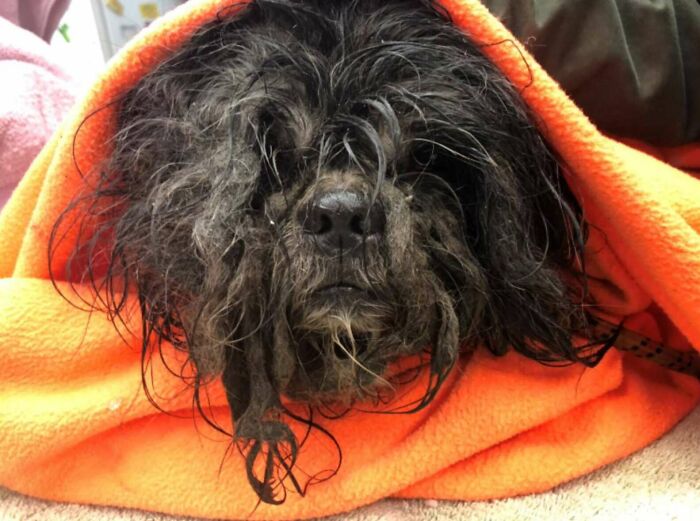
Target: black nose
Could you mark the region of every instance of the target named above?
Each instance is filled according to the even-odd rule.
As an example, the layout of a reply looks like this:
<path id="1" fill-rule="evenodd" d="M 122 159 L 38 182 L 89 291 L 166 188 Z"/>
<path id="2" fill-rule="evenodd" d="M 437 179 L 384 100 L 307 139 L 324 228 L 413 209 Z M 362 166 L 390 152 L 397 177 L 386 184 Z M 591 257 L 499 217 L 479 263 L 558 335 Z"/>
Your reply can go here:
<path id="1" fill-rule="evenodd" d="M 371 203 L 370 198 L 359 193 L 346 190 L 337 190 L 317 194 L 300 217 L 304 231 L 313 236 L 318 245 L 326 254 L 331 255 L 353 251 L 366 240 L 379 237 L 384 232 L 385 222 L 385 215 L 381 204 L 377 202 Z"/>

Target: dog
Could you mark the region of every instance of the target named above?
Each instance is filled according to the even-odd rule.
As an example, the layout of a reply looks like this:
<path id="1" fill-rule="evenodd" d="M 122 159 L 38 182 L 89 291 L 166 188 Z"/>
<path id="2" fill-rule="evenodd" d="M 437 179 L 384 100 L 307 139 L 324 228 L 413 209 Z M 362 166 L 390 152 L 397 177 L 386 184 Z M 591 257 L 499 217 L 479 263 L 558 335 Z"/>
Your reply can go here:
<path id="1" fill-rule="evenodd" d="M 482 347 L 499 357 L 510 349 L 545 364 L 596 363 L 598 354 L 574 345 L 571 338 L 587 328 L 585 271 L 582 256 L 587 230 L 583 213 L 566 181 L 566 166 L 548 146 L 522 95 L 432 0 L 253 0 L 249 5 L 226 8 L 119 99 L 117 129 L 110 158 L 97 170 L 89 193 L 80 197 L 54 228 L 55 239 L 74 208 L 87 206 L 69 265 L 74 280 L 89 283 L 101 297 L 98 305 L 115 321 L 125 318 L 125 299 L 117 287 L 137 294 L 141 309 L 144 361 L 166 341 L 189 355 L 197 406 L 204 415 L 199 392 L 212 378 L 223 380 L 235 427 L 232 437 L 245 456 L 250 484 L 263 502 L 280 503 L 279 483 L 288 477 L 301 490 L 292 472 L 300 444 L 288 422 L 301 421 L 331 435 L 310 418 L 301 418 L 284 406 L 283 397 L 317 411 L 325 407 L 344 412 L 363 402 L 390 402 L 406 374 L 391 371 L 397 360 L 416 359 L 416 372 L 429 375 L 423 398 L 402 411 L 412 412 L 428 406 L 459 359 Z"/>

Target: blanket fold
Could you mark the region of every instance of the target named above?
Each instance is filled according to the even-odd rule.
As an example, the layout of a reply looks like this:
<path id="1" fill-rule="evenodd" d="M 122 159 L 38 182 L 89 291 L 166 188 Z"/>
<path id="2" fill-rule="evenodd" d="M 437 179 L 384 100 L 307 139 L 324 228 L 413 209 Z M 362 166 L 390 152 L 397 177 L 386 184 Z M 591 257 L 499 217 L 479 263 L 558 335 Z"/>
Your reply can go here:
<path id="1" fill-rule="evenodd" d="M 138 313 L 133 313 L 133 324 L 118 331 L 104 315 L 82 311 L 61 297 L 48 278 L 47 245 L 51 227 L 66 204 L 83 186 L 83 175 L 107 155 L 115 119 L 114 100 L 205 22 L 244 6 L 219 0 L 191 0 L 148 28 L 117 56 L 37 158 L 0 215 L 0 339 L 4 367 L 0 392 L 0 484 L 19 492 L 53 500 L 113 505 L 188 515 L 232 519 L 295 519 L 334 514 L 389 496 L 464 499 L 484 499 L 542 491 L 632 453 L 667 432 L 700 401 L 700 381 L 611 350 L 596 369 L 545 367 L 513 353 L 498 359 L 481 350 L 453 372 L 430 407 L 411 415 L 387 415 L 358 412 L 320 424 L 334 433 L 343 452 L 343 463 L 335 477 L 309 487 L 304 498 L 291 493 L 282 507 L 260 504 L 248 485 L 241 456 L 225 438 L 192 413 L 192 391 L 167 371 L 182 361 L 182 354 L 166 347 L 163 360 L 153 360 L 153 386 L 161 411 L 154 408 L 141 388 L 141 367 Z M 611 320 L 626 317 L 626 326 L 679 351 L 700 348 L 700 179 L 601 134 L 494 17 L 477 0 L 443 0 L 443 4 L 457 24 L 483 45 L 487 55 L 515 84 L 540 121 L 541 128 L 567 167 L 567 178 L 593 228 L 585 253 L 593 295 Z M 311 436 L 300 453 L 299 468 L 311 476 L 322 476 L 336 466 L 335 446 L 321 436 Z M 213 383 L 208 387 L 208 411 L 222 426 L 231 428 L 221 384 Z M 678 151 L 649 151 L 688 170 L 700 168 L 697 146 Z M 57 273 L 69 253 L 59 245 Z M 58 289 L 71 295 L 69 284 L 58 281 Z M 419 380 L 405 398 L 421 393 Z"/>

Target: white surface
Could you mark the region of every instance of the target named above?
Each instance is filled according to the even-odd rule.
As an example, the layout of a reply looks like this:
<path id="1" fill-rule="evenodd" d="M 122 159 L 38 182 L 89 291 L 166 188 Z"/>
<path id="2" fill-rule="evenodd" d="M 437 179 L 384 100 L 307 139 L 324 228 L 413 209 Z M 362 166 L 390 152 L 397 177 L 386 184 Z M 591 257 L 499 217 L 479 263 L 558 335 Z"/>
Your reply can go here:
<path id="1" fill-rule="evenodd" d="M 161 15 L 185 0 L 160 0 L 147 2 L 140 0 L 119 0 L 124 8 L 123 16 L 118 16 L 104 6 L 104 0 L 73 0 L 60 23 L 67 24 L 70 41 L 66 42 L 63 36 L 58 31 L 52 36 L 51 47 L 56 50 L 63 66 L 72 73 L 80 90 L 78 98 L 84 93 L 104 67 L 106 61 L 134 35 L 149 22 L 139 15 L 139 3 L 157 3 Z"/>
<path id="2" fill-rule="evenodd" d="M 118 0 L 123 12 L 119 13 L 105 6 L 106 2 L 102 0 L 92 0 L 93 11 L 96 16 L 98 30 L 101 35 L 101 41 L 104 56 L 108 59 L 130 39 L 146 26 L 151 23 L 153 19 L 143 17 L 140 9 L 140 5 L 147 5 L 152 9 L 154 5 L 159 16 L 179 5 L 185 0 Z"/>
<path id="3" fill-rule="evenodd" d="M 101 48 L 99 35 L 89 0 L 73 0 L 61 23 L 67 23 L 70 42 L 66 42 L 62 35 L 57 30 L 50 43 L 66 70 L 72 73 L 80 89 L 80 95 L 84 92 L 103 68 L 105 64 Z"/>

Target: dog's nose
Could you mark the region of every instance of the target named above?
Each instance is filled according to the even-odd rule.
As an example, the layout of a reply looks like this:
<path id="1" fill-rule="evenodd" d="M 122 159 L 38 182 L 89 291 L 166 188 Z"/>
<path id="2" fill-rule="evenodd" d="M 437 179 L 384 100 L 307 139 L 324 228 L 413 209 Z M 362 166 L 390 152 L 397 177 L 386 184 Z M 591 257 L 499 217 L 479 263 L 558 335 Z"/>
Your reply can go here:
<path id="1" fill-rule="evenodd" d="M 313 236 L 319 246 L 326 254 L 333 255 L 340 253 L 350 252 L 362 244 L 364 240 L 379 237 L 384 232 L 385 222 L 385 215 L 381 204 L 377 202 L 372 203 L 368 197 L 356 192 L 345 190 L 335 190 L 318 194 L 309 204 L 306 211 L 301 213 L 300 217 L 304 231 Z"/>

